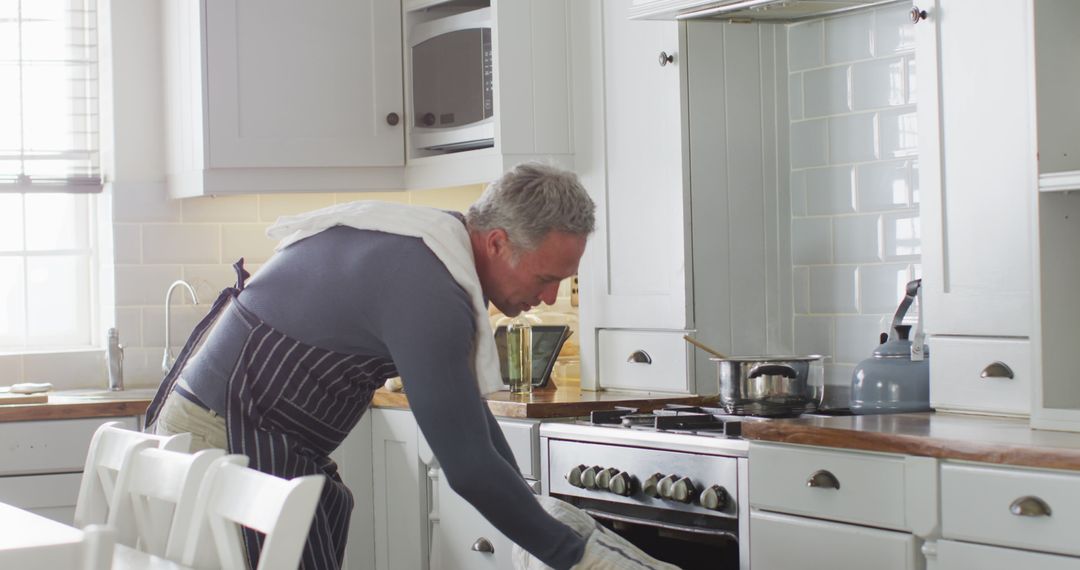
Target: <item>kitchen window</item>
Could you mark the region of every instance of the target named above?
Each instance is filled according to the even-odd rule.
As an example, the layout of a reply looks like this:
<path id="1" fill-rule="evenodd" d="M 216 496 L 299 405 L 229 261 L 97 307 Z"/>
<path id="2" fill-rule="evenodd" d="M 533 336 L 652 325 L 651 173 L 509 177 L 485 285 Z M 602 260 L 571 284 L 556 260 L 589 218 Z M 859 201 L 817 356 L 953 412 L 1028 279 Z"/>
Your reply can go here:
<path id="1" fill-rule="evenodd" d="M 97 195 L 102 189 L 99 146 L 97 17 L 96 0 L 0 0 L 0 354 L 92 347 L 94 343 L 98 301 L 97 272 Z"/>

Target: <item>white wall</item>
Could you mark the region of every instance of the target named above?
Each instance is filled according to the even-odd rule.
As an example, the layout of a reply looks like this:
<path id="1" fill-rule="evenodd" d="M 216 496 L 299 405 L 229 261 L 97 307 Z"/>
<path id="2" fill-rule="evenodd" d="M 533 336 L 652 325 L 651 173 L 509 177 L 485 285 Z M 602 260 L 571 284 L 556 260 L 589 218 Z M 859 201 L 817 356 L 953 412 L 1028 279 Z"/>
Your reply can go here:
<path id="1" fill-rule="evenodd" d="M 920 237 L 918 212 L 916 102 L 914 32 L 907 6 L 900 5 L 792 25 L 788 29 L 788 45 L 793 283 L 795 351 L 800 354 L 818 353 L 832 356 L 827 365 L 827 383 L 848 386 L 854 365 L 871 354 L 881 332 L 886 332 L 906 282 L 920 275 Z"/>

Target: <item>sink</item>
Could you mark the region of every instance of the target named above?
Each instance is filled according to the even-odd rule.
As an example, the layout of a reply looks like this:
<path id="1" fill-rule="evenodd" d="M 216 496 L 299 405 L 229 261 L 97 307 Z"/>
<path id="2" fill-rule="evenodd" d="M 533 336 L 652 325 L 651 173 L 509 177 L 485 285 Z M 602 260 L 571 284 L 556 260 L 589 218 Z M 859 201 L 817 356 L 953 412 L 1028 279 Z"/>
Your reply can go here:
<path id="1" fill-rule="evenodd" d="M 151 400 L 157 392 L 157 387 L 151 388 L 136 388 L 117 391 L 112 391 L 104 389 L 78 389 L 54 391 L 49 393 L 50 400 L 64 399 L 79 400 L 109 401 L 130 400 Z"/>

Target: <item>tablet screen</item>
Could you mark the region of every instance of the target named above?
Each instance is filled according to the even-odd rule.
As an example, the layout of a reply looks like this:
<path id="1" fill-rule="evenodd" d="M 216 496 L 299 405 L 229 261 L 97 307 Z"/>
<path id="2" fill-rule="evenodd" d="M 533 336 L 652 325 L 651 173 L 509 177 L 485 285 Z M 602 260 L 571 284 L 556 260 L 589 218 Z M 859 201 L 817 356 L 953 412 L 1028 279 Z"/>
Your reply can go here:
<path id="1" fill-rule="evenodd" d="M 532 385 L 539 387 L 546 385 L 563 344 L 570 334 L 569 327 L 562 325 L 533 325 L 532 330 Z M 506 352 L 506 326 L 499 326 L 495 332 L 495 339 L 498 350 L 501 373 L 504 384 L 509 384 L 509 376 Z"/>

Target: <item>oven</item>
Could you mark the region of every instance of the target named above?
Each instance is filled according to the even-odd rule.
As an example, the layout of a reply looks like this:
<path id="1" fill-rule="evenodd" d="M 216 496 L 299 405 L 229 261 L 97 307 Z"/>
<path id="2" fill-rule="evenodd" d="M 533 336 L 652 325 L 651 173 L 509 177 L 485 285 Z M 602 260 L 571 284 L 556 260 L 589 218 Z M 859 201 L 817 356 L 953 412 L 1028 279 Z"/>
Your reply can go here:
<path id="1" fill-rule="evenodd" d="M 650 555 L 685 569 L 749 569 L 748 442 L 738 436 L 738 421 L 693 425 L 702 415 L 700 409 L 680 407 L 642 415 L 633 410 L 594 412 L 594 422 L 542 423 L 540 430 L 542 451 L 543 493 L 573 504 Z M 681 417 L 678 423 L 658 428 L 648 419 Z"/>

